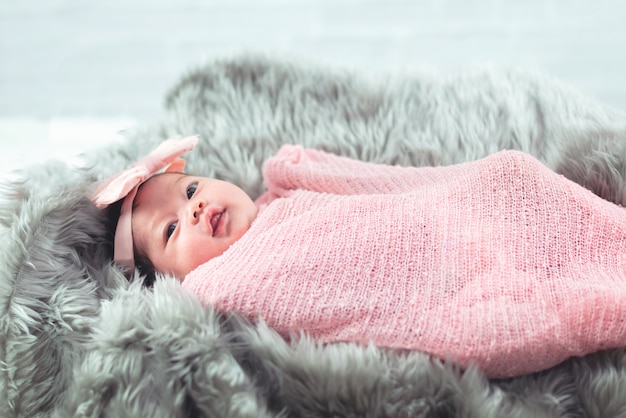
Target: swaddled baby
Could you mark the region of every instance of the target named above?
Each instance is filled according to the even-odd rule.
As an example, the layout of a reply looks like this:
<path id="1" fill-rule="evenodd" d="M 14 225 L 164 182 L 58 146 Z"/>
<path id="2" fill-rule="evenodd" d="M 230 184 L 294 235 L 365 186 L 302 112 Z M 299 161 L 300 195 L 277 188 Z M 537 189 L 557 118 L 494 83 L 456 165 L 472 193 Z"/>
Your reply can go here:
<path id="1" fill-rule="evenodd" d="M 262 320 L 286 338 L 305 332 L 321 343 L 349 342 L 422 351 L 466 365 L 476 363 L 491 377 L 506 377 L 546 369 L 571 356 L 626 344 L 626 255 L 626 211 L 555 173 L 527 154 L 508 150 L 474 162 L 444 167 L 400 167 L 366 163 L 288 144 L 265 163 L 263 171 L 267 192 L 254 202 L 235 185 L 216 180 L 184 175 L 178 156 L 194 147 L 196 138 L 169 143 L 173 149 L 133 180 L 105 183 L 94 200 L 101 206 L 123 198 L 115 245 L 117 263 L 133 269 L 137 260 L 159 272 L 175 275 L 208 306 Z M 168 172 L 156 175 L 152 173 L 173 161 Z M 127 184 L 125 189 L 111 186 L 115 182 Z M 99 199 L 109 191 L 108 200 Z"/>

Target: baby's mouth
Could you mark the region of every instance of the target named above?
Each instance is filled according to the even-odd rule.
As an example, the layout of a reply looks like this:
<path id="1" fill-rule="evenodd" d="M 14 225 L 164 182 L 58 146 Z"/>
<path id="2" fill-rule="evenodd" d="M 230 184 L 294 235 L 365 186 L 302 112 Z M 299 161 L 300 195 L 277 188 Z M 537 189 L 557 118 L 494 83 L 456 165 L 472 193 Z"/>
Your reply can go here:
<path id="1" fill-rule="evenodd" d="M 222 223 L 222 219 L 223 217 L 224 211 L 223 211 L 215 213 L 212 217 L 211 216 L 210 222 L 212 230 L 212 236 L 215 236 L 218 232 L 218 230 Z"/>

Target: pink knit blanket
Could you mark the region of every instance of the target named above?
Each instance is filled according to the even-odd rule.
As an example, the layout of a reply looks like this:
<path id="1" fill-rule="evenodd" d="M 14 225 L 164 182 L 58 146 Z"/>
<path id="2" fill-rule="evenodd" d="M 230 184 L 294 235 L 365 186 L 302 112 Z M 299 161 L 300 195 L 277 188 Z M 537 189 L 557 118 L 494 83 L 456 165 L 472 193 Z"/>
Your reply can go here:
<path id="1" fill-rule="evenodd" d="M 257 201 L 262 210 L 249 231 L 223 254 L 196 268 L 182 283 L 204 302 L 224 311 L 235 311 L 253 319 L 260 318 L 288 339 L 303 330 L 322 343 L 346 341 L 417 350 L 458 362 L 464 367 L 476 363 L 491 377 L 507 377 L 546 369 L 569 357 L 626 344 L 626 211 L 548 169 L 529 155 L 508 150 L 478 161 L 446 167 L 405 168 L 366 163 L 287 145 L 265 164 L 264 174 L 268 192 Z"/>

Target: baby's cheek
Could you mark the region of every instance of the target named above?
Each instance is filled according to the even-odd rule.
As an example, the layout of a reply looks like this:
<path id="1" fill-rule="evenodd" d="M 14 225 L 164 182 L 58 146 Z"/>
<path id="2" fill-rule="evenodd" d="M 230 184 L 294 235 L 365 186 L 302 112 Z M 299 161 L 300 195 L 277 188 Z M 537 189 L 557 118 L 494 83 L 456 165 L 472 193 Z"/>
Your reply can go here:
<path id="1" fill-rule="evenodd" d="M 211 259 L 216 255 L 214 250 L 209 245 L 205 244 L 200 244 L 189 252 L 189 256 L 184 264 L 185 275 L 187 274 L 199 266 L 207 262 Z"/>

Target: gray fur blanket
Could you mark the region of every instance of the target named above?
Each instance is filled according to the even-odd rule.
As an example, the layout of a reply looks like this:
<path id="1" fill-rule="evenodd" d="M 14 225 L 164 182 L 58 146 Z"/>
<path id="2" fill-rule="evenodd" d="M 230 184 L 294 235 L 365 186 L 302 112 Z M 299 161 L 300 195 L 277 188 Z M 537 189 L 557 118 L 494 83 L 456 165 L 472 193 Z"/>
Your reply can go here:
<path id="1" fill-rule="evenodd" d="M 290 346 L 261 323 L 256 324 L 203 307 L 172 278 L 159 279 L 152 290 L 143 289 L 139 280 L 128 282 L 111 262 L 104 217 L 85 197 L 91 183 L 119 171 L 168 136 L 199 134 L 202 142 L 188 157 L 188 172 L 234 181 L 255 198 L 263 189 L 260 173 L 261 163 L 284 143 L 297 143 L 365 160 L 402 165 L 442 165 L 473 160 L 503 149 L 520 149 L 536 156 L 552 168 L 610 201 L 626 205 L 626 116 L 540 74 L 516 71 L 468 70 L 452 74 L 418 74 L 383 78 L 261 57 L 247 56 L 212 63 L 187 73 L 172 90 L 166 101 L 166 111 L 160 123 L 127 133 L 125 141 L 86 153 L 84 167 L 77 168 L 55 161 L 25 169 L 1 187 L 0 226 L 4 244 L 0 256 L 0 417 L 74 416 L 125 417 L 319 417 L 324 416 L 383 417 L 613 417 L 626 415 L 626 356 L 620 348 L 568 360 L 550 370 L 506 380 L 489 380 L 475 367 L 464 370 L 418 352 L 402 352 L 349 344 L 317 345 L 306 337 Z"/>

